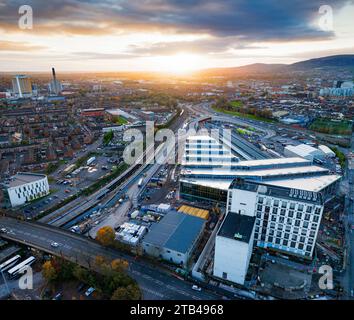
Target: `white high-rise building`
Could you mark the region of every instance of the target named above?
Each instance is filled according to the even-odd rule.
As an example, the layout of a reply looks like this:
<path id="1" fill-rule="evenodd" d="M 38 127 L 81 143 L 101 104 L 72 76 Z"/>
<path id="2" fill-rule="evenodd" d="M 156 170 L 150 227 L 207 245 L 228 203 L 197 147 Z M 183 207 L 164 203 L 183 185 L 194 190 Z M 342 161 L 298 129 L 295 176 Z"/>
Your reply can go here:
<path id="1" fill-rule="evenodd" d="M 31 80 L 28 76 L 24 75 L 16 75 L 12 80 L 13 92 L 17 97 L 23 98 L 32 96 L 32 85 Z"/>

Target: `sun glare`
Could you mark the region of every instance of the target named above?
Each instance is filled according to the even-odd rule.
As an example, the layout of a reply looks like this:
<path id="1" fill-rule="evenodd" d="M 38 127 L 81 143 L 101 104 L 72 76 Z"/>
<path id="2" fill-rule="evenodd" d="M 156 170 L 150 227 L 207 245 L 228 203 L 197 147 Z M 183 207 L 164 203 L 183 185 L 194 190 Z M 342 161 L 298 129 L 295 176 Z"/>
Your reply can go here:
<path id="1" fill-rule="evenodd" d="M 159 71 L 168 73 L 181 74 L 189 73 L 195 71 L 199 69 L 205 68 L 206 64 L 206 59 L 199 55 L 191 54 L 176 54 L 169 56 L 161 56 L 154 58 L 154 64 L 156 64 L 156 69 Z"/>

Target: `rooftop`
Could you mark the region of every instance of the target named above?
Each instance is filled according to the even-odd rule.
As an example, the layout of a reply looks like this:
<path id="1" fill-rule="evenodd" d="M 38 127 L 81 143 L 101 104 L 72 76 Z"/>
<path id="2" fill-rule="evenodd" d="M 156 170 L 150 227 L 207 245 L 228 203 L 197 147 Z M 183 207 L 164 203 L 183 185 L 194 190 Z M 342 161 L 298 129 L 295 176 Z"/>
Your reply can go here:
<path id="1" fill-rule="evenodd" d="M 298 189 L 293 188 L 290 186 L 283 186 L 275 184 L 272 185 L 267 183 L 243 180 L 244 179 L 236 179 L 232 182 L 231 189 L 235 189 L 244 190 L 252 192 L 256 192 L 259 194 L 275 197 L 286 199 L 291 199 L 299 201 L 319 204 L 323 204 L 324 199 L 323 194 L 306 190 L 301 187 Z"/>
<path id="2" fill-rule="evenodd" d="M 305 144 L 301 144 L 296 146 L 289 145 L 284 148 L 288 150 L 294 152 L 299 155 L 302 156 L 306 156 L 310 154 L 317 153 L 321 153 L 321 151 L 311 146 Z"/>
<path id="3" fill-rule="evenodd" d="M 162 247 L 182 253 L 187 253 L 198 237 L 204 226 L 205 220 L 201 218 L 194 216 L 174 211 L 170 211 L 161 219 L 159 223 L 154 224 L 148 234 L 144 238 L 144 242 L 148 243 L 155 246 Z"/>
<path id="4" fill-rule="evenodd" d="M 189 136 L 187 139 L 187 140 L 192 141 L 196 141 L 198 140 L 203 141 L 207 141 L 216 142 L 216 141 L 213 137 L 206 135 L 197 135 L 195 136 Z"/>
<path id="5" fill-rule="evenodd" d="M 233 178 L 230 178 L 229 180 L 225 180 L 205 179 L 182 179 L 184 178 L 180 179 L 180 182 L 184 182 L 192 184 L 194 184 L 211 188 L 214 188 L 222 190 L 228 190 L 233 180 Z"/>
<path id="6" fill-rule="evenodd" d="M 271 159 L 251 160 L 241 161 L 236 165 L 240 166 L 244 166 L 248 167 L 264 165 L 264 166 L 273 165 L 292 164 L 296 165 L 297 164 L 311 164 L 311 161 L 304 159 L 300 157 L 288 157 L 286 158 L 277 158 Z"/>
<path id="7" fill-rule="evenodd" d="M 228 168 L 213 168 L 213 170 L 206 168 L 184 169 L 181 170 L 181 174 L 187 176 L 199 176 L 201 177 L 206 175 L 209 176 L 211 175 L 216 177 L 219 176 L 240 177 L 258 177 L 263 178 L 279 176 L 299 175 L 303 174 L 316 173 L 327 173 L 330 171 L 327 169 L 322 167 L 312 165 L 312 166 L 287 167 L 285 168 L 275 168 L 252 170 L 231 170 Z"/>
<path id="8" fill-rule="evenodd" d="M 207 220 L 209 216 L 209 211 L 207 210 L 202 209 L 189 206 L 185 205 L 183 205 L 179 208 L 178 212 L 180 212 L 191 215 L 199 217 Z"/>
<path id="9" fill-rule="evenodd" d="M 341 176 L 337 175 L 324 175 L 320 176 L 315 176 L 309 177 L 278 180 L 264 182 L 268 185 L 280 186 L 294 189 L 298 189 L 315 192 L 319 192 L 323 189 L 341 178 Z"/>
<path id="10" fill-rule="evenodd" d="M 34 182 L 46 178 L 46 175 L 42 174 L 28 173 L 24 173 L 20 172 L 13 176 L 11 177 L 9 183 L 5 185 L 10 188 L 20 186 L 25 184 Z"/>
<path id="11" fill-rule="evenodd" d="M 249 242 L 251 237 L 255 221 L 255 217 L 244 215 L 238 214 L 233 212 L 229 212 L 226 217 L 219 231 L 218 232 L 218 236 L 220 236 L 247 243 Z"/>

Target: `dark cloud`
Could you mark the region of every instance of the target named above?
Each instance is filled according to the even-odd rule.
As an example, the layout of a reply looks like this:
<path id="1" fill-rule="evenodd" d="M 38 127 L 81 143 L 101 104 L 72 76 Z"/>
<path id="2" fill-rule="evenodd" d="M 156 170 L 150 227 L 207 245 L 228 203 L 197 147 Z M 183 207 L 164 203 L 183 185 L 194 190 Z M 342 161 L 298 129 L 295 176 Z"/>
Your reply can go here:
<path id="1" fill-rule="evenodd" d="M 199 53 L 204 53 L 215 54 L 224 53 L 232 49 L 236 50 L 249 49 L 255 49 L 266 48 L 264 47 L 250 45 L 245 41 L 236 37 L 224 37 L 222 38 L 214 37 L 212 38 L 202 39 L 190 41 L 161 42 L 149 44 L 139 45 L 133 45 L 129 46 L 128 52 L 133 54 L 144 55 L 173 55 L 177 53 L 181 53 L 186 52 L 198 54 Z"/>
<path id="2" fill-rule="evenodd" d="M 251 41 L 270 40 L 314 39 L 334 36 L 330 33 L 322 31 L 310 25 L 313 20 L 319 17 L 318 10 L 320 6 L 324 4 L 322 0 L 293 0 L 289 1 L 269 0 L 152 0 L 120 0 L 92 1 L 68 0 L 32 0 L 25 3 L 33 7 L 34 15 L 35 30 L 42 33 L 49 32 L 81 34 L 90 34 L 146 28 L 145 30 L 163 27 L 176 32 L 182 32 L 207 33 L 218 37 L 239 36 Z M 23 4 L 23 0 L 0 0 L 0 26 L 16 29 L 18 18 L 18 7 Z M 344 0 L 327 0 L 326 4 L 331 5 L 335 10 L 352 1 Z"/>

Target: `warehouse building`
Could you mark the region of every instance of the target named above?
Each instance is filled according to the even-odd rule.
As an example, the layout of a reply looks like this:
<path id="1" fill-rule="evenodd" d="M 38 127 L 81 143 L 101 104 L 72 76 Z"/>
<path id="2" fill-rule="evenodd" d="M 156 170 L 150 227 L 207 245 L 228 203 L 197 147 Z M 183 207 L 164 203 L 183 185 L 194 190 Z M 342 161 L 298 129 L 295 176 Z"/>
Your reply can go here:
<path id="1" fill-rule="evenodd" d="M 114 120 L 118 117 L 122 117 L 127 120 L 130 121 L 135 121 L 139 120 L 133 115 L 132 114 L 125 111 L 117 108 L 118 109 L 109 109 L 105 110 L 105 118 L 110 121 L 116 121 Z"/>
<path id="2" fill-rule="evenodd" d="M 330 158 L 334 158 L 336 155 L 330 148 L 324 145 L 320 145 L 319 144 L 318 149 L 321 151 L 328 157 Z"/>
<path id="3" fill-rule="evenodd" d="M 315 159 L 319 159 L 319 160 L 325 157 L 325 154 L 320 150 L 311 146 L 304 144 L 299 144 L 301 145 L 294 146 L 290 145 L 285 147 L 284 150 L 284 155 L 287 157 L 301 157 L 305 159 L 313 161 Z"/>
<path id="4" fill-rule="evenodd" d="M 44 196 L 49 194 L 49 186 L 47 176 L 43 174 L 25 173 L 20 172 L 3 183 L 5 199 L 4 203 L 5 207 L 15 207 L 29 202 L 33 200 Z"/>
<path id="5" fill-rule="evenodd" d="M 157 223 L 153 225 L 142 241 L 142 245 L 144 253 L 153 257 L 160 258 L 172 263 L 185 267 L 187 267 L 188 262 L 203 232 L 206 221 L 204 219 L 194 216 L 174 211 L 170 211 Z"/>

